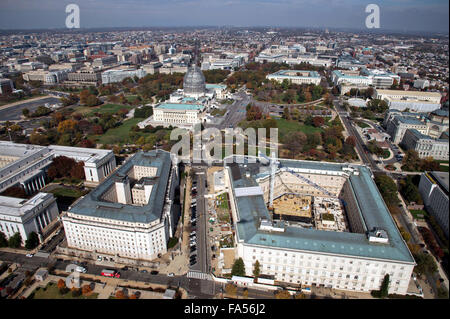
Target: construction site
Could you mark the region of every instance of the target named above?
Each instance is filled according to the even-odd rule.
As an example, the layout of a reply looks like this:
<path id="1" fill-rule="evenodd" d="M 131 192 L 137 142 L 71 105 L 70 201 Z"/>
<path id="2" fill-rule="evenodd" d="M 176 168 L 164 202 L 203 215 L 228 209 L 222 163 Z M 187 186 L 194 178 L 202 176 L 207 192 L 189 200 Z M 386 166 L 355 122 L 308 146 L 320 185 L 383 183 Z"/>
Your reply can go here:
<path id="1" fill-rule="evenodd" d="M 256 179 L 264 192 L 264 196 L 269 213 L 274 221 L 282 221 L 290 226 L 316 229 L 328 231 L 349 232 L 350 230 L 346 216 L 343 200 L 338 197 L 342 194 L 342 190 L 346 181 L 346 175 L 337 176 L 331 172 L 320 172 L 320 174 L 301 174 L 267 157 L 261 156 L 261 163 L 266 165 L 260 166 L 260 175 L 266 176 Z"/>

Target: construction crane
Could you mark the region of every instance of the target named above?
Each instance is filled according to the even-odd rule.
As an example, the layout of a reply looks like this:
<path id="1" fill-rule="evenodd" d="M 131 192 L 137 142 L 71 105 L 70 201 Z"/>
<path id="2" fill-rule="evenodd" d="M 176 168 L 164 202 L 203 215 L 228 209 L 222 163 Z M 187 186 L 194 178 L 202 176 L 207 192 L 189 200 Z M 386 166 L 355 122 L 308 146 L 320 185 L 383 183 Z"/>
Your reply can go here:
<path id="1" fill-rule="evenodd" d="M 273 207 L 274 181 L 277 168 L 283 169 L 285 171 L 297 177 L 308 184 L 319 190 L 323 193 L 330 197 L 336 198 L 336 196 L 332 194 L 324 188 L 315 183 L 309 179 L 305 177 L 285 166 L 275 159 L 274 152 L 272 154 L 272 158 L 267 157 L 264 153 L 259 152 L 259 157 L 262 157 L 266 159 L 271 167 L 270 193 L 270 207 Z"/>

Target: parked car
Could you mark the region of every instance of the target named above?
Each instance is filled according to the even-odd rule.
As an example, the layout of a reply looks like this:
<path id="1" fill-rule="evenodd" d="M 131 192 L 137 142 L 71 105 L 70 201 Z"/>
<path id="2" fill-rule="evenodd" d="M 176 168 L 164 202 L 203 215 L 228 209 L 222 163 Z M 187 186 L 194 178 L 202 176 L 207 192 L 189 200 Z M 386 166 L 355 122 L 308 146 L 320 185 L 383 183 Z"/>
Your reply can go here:
<path id="1" fill-rule="evenodd" d="M 148 273 L 148 271 L 144 269 L 145 270 L 141 270 L 141 273 Z"/>
<path id="2" fill-rule="evenodd" d="M 149 273 L 152 275 L 157 275 L 159 272 L 155 270 L 154 270 Z"/>
<path id="3" fill-rule="evenodd" d="M 30 258 L 34 256 L 34 254 L 25 254 L 27 255 L 25 256 Z"/>
<path id="4" fill-rule="evenodd" d="M 174 273 L 170 273 L 169 272 L 168 277 L 173 277 L 176 275 Z"/>

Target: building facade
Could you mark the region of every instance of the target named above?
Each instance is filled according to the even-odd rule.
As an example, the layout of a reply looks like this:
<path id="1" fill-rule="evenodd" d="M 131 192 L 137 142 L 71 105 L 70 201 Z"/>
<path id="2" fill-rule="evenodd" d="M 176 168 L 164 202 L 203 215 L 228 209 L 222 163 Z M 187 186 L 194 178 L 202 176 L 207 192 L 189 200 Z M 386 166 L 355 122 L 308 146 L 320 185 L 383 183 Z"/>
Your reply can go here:
<path id="1" fill-rule="evenodd" d="M 18 144 L 10 142 L 0 141 L 0 192 L 13 186 L 20 186 L 28 193 L 34 193 L 45 186 L 45 182 L 46 170 L 51 164 L 54 158 L 58 156 L 65 156 L 84 163 L 85 178 L 88 183 L 96 185 L 112 172 L 116 167 L 116 163 L 114 153 L 109 150 L 105 150 L 51 145 L 47 147 L 34 145 Z"/>
<path id="2" fill-rule="evenodd" d="M 415 150 L 422 159 L 426 158 L 431 157 L 436 160 L 448 160 L 449 156 L 449 143 L 448 139 L 436 139 L 421 133 L 415 129 L 408 129 L 405 133 L 401 143 L 402 147 L 408 150 Z"/>
<path id="3" fill-rule="evenodd" d="M 99 254 L 143 260 L 152 260 L 167 252 L 167 241 L 173 236 L 181 211 L 173 205 L 173 201 L 178 183 L 178 168 L 169 152 L 158 150 L 145 153 L 141 152 L 136 154 L 93 191 L 76 202 L 64 213 L 62 218 L 68 243 L 68 247 Z M 140 195 L 135 191 L 147 185 L 151 186 Z"/>
<path id="4" fill-rule="evenodd" d="M 281 83 L 285 80 L 287 80 L 292 83 L 301 85 L 302 84 L 312 84 L 319 85 L 321 80 L 320 75 L 315 71 L 290 70 L 280 70 L 280 71 L 267 75 L 266 78 L 270 80 L 274 80 Z"/>
<path id="5" fill-rule="evenodd" d="M 27 240 L 30 233 L 34 232 L 38 234 L 42 234 L 42 232 L 53 220 L 57 218 L 59 213 L 56 200 L 52 194 L 44 193 L 38 193 L 35 196 L 28 200 L 19 198 L 0 196 L 0 232 L 2 232 L 9 238 L 18 232 L 21 236 L 23 243 Z"/>
<path id="6" fill-rule="evenodd" d="M 422 174 L 419 185 L 419 191 L 423 199 L 425 207 L 426 207 L 428 212 L 433 216 L 441 227 L 448 238 L 449 238 L 449 173 L 443 172 L 427 172 Z"/>
<path id="7" fill-rule="evenodd" d="M 276 282 L 291 286 L 307 287 L 312 285 L 345 290 L 367 292 L 379 289 L 385 275 L 390 274 L 389 293 L 406 294 L 415 262 L 399 232 L 377 188 L 367 167 L 362 166 L 277 159 L 284 168 L 302 175 L 311 181 L 306 184 L 301 177 L 295 182 L 282 186 L 290 189 L 297 184 L 297 190 L 291 190 L 295 193 L 325 196 L 321 189 L 328 189 L 332 198 L 337 192 L 348 216 L 351 231 L 330 231 L 292 225 L 283 221 L 274 221 L 268 211 L 264 194 L 268 184 L 261 181 L 269 178 L 271 169 L 258 162 L 254 164 L 247 162 L 240 164 L 233 163 L 225 166 L 225 177 L 236 231 L 235 242 L 236 257 L 244 260 L 246 275 L 251 276 L 256 260 L 260 263 L 261 274 L 273 277 Z M 283 174 L 287 170 L 279 168 Z M 312 187 L 315 182 L 321 185 Z"/>

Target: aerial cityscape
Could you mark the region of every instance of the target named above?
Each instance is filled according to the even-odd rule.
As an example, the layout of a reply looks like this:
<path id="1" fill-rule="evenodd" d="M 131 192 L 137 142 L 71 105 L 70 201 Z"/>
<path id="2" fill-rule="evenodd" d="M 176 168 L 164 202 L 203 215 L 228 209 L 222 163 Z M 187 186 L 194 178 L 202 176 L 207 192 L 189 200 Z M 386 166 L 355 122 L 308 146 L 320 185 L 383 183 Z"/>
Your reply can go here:
<path id="1" fill-rule="evenodd" d="M 5 1 L 0 14 L 0 299 L 187 299 L 185 314 L 267 314 L 266 304 L 250 300 L 307 299 L 448 299 L 449 224 L 449 72 L 448 1 L 380 1 L 376 4 L 353 1 L 236 0 L 228 3 L 213 0 L 159 1 L 34 1 Z M 203 299 L 215 299 L 225 302 L 248 300 L 243 309 L 236 303 L 225 310 L 197 303 Z"/>

